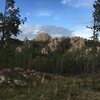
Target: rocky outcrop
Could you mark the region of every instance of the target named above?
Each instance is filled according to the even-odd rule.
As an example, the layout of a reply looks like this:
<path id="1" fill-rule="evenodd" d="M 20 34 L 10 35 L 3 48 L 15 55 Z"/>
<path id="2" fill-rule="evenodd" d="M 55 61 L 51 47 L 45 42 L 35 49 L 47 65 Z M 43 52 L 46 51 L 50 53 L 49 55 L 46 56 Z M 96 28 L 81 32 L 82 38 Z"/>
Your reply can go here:
<path id="1" fill-rule="evenodd" d="M 33 70 L 28 70 L 30 69 L 26 70 L 24 69 L 19 67 L 15 67 L 13 70 L 7 69 L 1 69 L 0 72 L 0 85 L 4 85 L 2 84 L 5 83 L 12 86 L 16 85 L 19 86 L 25 86 L 29 83 L 25 80 L 29 80 L 31 76 L 33 79 L 33 76 L 38 76 L 38 73 L 37 72 Z"/>
<path id="2" fill-rule="evenodd" d="M 51 42 L 46 46 L 48 47 L 42 48 L 41 53 L 44 54 L 48 54 L 49 52 L 53 52 L 57 50 L 57 48 L 58 50 L 61 42 L 62 42 L 63 38 L 55 38 L 51 40 Z"/>
<path id="3" fill-rule="evenodd" d="M 51 41 L 52 39 L 52 37 L 47 33 L 41 33 L 43 34 L 39 34 L 36 38 L 35 40 L 38 41 Z"/>
<path id="4" fill-rule="evenodd" d="M 31 43 L 30 42 L 27 38 L 26 36 L 23 42 L 23 46 L 20 46 L 16 47 L 15 52 L 20 53 L 22 53 L 24 50 L 25 49 L 27 48 L 28 50 L 31 46 Z"/>
<path id="5" fill-rule="evenodd" d="M 85 50 L 85 54 L 87 55 L 92 53 L 92 48 L 89 48 Z"/>
<path id="6" fill-rule="evenodd" d="M 58 45 L 59 45 L 58 40 L 57 38 L 53 39 L 48 45 L 48 47 L 49 47 L 51 52 L 55 51 L 56 50 Z"/>
<path id="7" fill-rule="evenodd" d="M 23 52 L 22 51 L 22 47 L 16 47 L 15 51 L 19 53 Z"/>
<path id="8" fill-rule="evenodd" d="M 5 83 L 5 79 L 6 80 L 4 75 L 0 75 L 0 83 L 1 85 L 4 81 Z"/>
<path id="9" fill-rule="evenodd" d="M 93 48 L 91 47 L 86 49 L 85 48 L 85 53 L 86 55 L 93 54 Z M 100 47 L 98 46 L 97 45 L 96 49 L 95 49 L 97 54 L 100 53 Z"/>
<path id="10" fill-rule="evenodd" d="M 98 45 L 97 48 L 97 52 L 100 52 L 100 47 Z"/>
<path id="11" fill-rule="evenodd" d="M 44 55 L 49 54 L 50 49 L 48 48 L 50 47 L 44 47 L 43 49 L 42 47 L 41 53 L 44 54 Z"/>
<path id="12" fill-rule="evenodd" d="M 72 45 L 69 51 L 70 52 L 74 51 L 78 49 L 82 49 L 82 48 L 86 47 L 85 42 L 86 41 L 82 38 L 78 37 L 74 37 L 72 38 L 71 38 L 70 42 Z"/>

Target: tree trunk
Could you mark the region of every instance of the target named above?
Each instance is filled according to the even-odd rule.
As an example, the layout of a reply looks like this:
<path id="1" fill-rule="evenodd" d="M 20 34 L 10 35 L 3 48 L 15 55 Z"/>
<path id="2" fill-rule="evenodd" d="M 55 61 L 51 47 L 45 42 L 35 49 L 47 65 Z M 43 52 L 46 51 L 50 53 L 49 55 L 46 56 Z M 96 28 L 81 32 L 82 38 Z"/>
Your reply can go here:
<path id="1" fill-rule="evenodd" d="M 1 43 L 0 47 L 2 48 L 4 44 L 4 39 L 5 37 L 4 32 L 1 38 Z"/>

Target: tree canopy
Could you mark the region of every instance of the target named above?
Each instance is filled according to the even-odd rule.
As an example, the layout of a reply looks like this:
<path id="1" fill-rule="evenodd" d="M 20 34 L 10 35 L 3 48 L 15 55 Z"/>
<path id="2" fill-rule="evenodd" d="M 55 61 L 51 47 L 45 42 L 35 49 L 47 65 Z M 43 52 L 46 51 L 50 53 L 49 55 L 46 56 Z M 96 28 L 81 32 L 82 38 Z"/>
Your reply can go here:
<path id="1" fill-rule="evenodd" d="M 17 36 L 20 32 L 19 26 L 22 22 L 23 24 L 26 19 L 25 20 L 21 19 L 21 17 L 19 13 L 20 13 L 20 9 L 19 8 L 15 8 L 15 4 L 14 6 L 15 2 L 14 0 L 6 0 L 5 9 L 4 14 L 2 13 L 0 13 L 0 33 L 1 41 L 8 39 L 12 36 Z"/>
<path id="2" fill-rule="evenodd" d="M 96 26 L 95 24 L 95 30 L 98 32 L 100 32 L 100 0 L 96 0 L 93 6 L 94 6 L 94 10 L 95 8 L 93 15 Z"/>

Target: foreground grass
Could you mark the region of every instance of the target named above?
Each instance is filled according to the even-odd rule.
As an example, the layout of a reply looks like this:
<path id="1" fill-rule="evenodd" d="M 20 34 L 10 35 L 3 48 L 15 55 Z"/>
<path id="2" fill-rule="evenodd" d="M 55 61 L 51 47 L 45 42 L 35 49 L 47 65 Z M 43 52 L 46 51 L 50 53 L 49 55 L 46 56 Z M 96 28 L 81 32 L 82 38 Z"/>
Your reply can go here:
<path id="1" fill-rule="evenodd" d="M 100 85 L 99 80 L 97 83 L 95 89 L 91 88 L 91 81 L 92 80 L 88 79 L 84 81 L 84 79 L 75 78 L 71 77 L 67 78 L 69 77 L 55 76 L 50 76 L 45 74 L 41 74 L 41 75 L 32 76 L 27 79 L 22 79 L 28 84 L 24 86 L 23 86 L 12 84 L 2 83 L 4 84 L 0 85 L 0 100 L 100 100 Z M 18 77 L 17 75 L 16 77 Z"/>

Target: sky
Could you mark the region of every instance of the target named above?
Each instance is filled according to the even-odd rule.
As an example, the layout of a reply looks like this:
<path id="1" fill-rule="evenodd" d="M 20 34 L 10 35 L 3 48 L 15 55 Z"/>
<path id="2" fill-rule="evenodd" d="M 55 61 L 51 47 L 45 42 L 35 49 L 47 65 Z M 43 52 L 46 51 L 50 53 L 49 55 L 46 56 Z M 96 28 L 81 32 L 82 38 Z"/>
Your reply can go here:
<path id="1" fill-rule="evenodd" d="M 22 18 L 26 17 L 27 19 L 26 23 L 25 24 L 20 26 L 20 28 L 22 32 L 18 37 L 18 38 L 22 39 L 26 36 L 30 39 L 32 39 L 38 35 L 38 34 L 43 33 L 48 33 L 53 37 L 70 36 L 78 36 L 86 38 L 88 38 L 92 36 L 92 32 L 91 30 L 86 28 L 86 26 L 91 26 L 92 24 L 92 19 L 93 21 L 92 14 L 94 9 L 93 8 L 93 4 L 95 0 L 15 0 L 15 6 L 20 8 L 20 13 Z M 5 0 L 0 0 L 0 12 L 3 12 L 4 10 L 4 8 Z"/>

